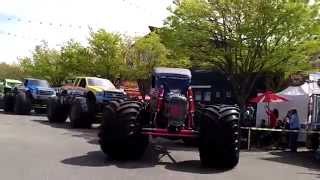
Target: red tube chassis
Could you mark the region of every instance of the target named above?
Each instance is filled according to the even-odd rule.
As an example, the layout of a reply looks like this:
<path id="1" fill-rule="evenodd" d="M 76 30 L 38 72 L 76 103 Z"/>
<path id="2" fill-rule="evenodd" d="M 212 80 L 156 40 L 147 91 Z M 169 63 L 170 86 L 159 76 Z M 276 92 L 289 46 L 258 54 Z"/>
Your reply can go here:
<path id="1" fill-rule="evenodd" d="M 155 128 L 144 128 L 141 130 L 143 130 L 142 134 L 155 136 L 166 137 L 175 137 L 186 138 L 184 137 L 194 138 L 198 136 L 198 131 L 193 130 L 189 129 L 183 129 L 177 132 L 171 132 L 167 130 L 169 129 Z"/>
<path id="2" fill-rule="evenodd" d="M 194 138 L 198 137 L 198 131 L 194 130 L 194 117 L 195 107 L 193 97 L 193 93 L 191 87 L 189 87 L 187 92 L 188 106 L 187 119 L 186 126 L 182 128 L 182 129 L 178 131 L 174 131 L 174 132 L 164 128 L 142 128 L 142 134 L 146 135 L 150 135 L 160 137 L 167 137 L 188 138 Z M 163 107 L 164 102 L 164 90 L 162 87 L 160 90 L 157 98 L 156 111 L 154 119 L 154 124 L 156 124 L 157 119 L 157 115 Z"/>

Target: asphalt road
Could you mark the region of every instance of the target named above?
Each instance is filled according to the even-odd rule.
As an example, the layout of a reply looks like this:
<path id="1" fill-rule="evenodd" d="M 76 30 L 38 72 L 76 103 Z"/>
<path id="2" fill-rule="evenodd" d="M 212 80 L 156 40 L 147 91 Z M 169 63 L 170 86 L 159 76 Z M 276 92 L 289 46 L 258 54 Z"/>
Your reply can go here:
<path id="1" fill-rule="evenodd" d="M 178 143 L 161 142 L 168 146 L 172 156 L 178 163 L 173 163 L 167 156 L 157 161 L 158 151 L 152 151 L 150 147 L 145 156 L 141 161 L 133 162 L 116 162 L 107 160 L 105 156 L 100 150 L 97 144 L 97 129 L 95 128 L 89 130 L 69 129 L 67 124 L 62 125 L 52 124 L 48 124 L 45 117 L 39 116 L 23 116 L 0 114 L 0 179 L 15 180 L 100 180 L 125 179 L 138 180 L 151 179 L 155 180 L 176 179 L 180 179 L 187 180 L 191 179 L 250 180 L 276 180 L 280 179 L 301 180 L 317 179 L 320 178 L 320 163 L 313 159 L 312 153 L 304 151 L 299 153 L 279 152 L 263 152 L 259 151 L 249 152 L 241 151 L 240 163 L 235 169 L 224 171 L 200 168 L 198 153 L 196 148 L 185 147 Z"/>

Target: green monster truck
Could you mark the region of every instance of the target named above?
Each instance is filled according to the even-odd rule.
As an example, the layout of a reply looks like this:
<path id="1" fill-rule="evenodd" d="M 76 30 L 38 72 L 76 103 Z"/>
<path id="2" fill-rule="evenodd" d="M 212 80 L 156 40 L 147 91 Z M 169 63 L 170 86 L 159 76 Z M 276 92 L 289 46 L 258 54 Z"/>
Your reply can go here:
<path id="1" fill-rule="evenodd" d="M 49 122 L 61 123 L 66 121 L 69 116 L 70 120 L 71 126 L 73 128 L 90 128 L 93 122 L 98 121 L 102 114 L 103 107 L 111 101 L 117 100 L 121 101 L 126 98 L 126 93 L 122 90 L 116 88 L 109 80 L 95 77 L 77 77 L 74 81 L 73 85 L 67 85 L 57 89 L 57 96 L 49 100 L 48 109 L 48 114 L 47 114 Z"/>

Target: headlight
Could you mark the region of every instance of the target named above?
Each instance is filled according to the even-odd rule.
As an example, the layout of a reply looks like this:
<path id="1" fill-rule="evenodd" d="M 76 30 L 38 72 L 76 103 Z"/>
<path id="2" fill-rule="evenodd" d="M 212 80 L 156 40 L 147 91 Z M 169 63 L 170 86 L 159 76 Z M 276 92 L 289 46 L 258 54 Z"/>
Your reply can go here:
<path id="1" fill-rule="evenodd" d="M 36 89 L 30 89 L 31 93 L 35 94 L 39 94 L 38 90 Z"/>
<path id="2" fill-rule="evenodd" d="M 100 92 L 96 92 L 96 96 L 104 96 L 104 92 L 102 91 Z"/>

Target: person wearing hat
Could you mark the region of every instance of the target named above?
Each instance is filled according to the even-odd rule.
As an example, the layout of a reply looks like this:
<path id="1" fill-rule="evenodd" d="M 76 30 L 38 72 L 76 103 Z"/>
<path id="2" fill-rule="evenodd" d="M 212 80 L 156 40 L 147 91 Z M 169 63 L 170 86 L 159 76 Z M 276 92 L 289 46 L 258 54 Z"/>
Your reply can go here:
<path id="1" fill-rule="evenodd" d="M 289 129 L 292 130 L 299 130 L 300 128 L 300 122 L 297 110 L 296 109 L 292 109 L 289 116 Z M 292 152 L 297 152 L 297 146 L 298 132 L 289 132 L 289 147 Z"/>

